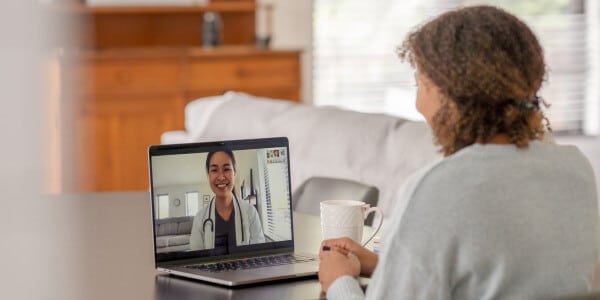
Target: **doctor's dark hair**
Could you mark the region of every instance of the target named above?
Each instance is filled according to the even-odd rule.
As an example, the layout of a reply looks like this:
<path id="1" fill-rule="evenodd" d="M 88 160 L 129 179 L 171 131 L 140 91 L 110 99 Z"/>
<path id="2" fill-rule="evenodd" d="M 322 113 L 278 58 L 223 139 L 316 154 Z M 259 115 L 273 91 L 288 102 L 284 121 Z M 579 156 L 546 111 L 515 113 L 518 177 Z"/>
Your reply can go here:
<path id="1" fill-rule="evenodd" d="M 206 162 L 205 165 L 207 174 L 209 171 L 210 165 L 210 161 L 213 155 L 218 152 L 223 152 L 229 156 L 231 158 L 233 166 L 233 170 L 236 171 L 236 162 L 235 157 L 232 151 L 227 149 L 224 150 L 212 151 L 207 154 Z"/>
<path id="2" fill-rule="evenodd" d="M 498 8 L 490 6 L 473 6 L 450 11 L 425 24 L 408 35 L 403 43 L 398 49 L 399 56 L 403 61 L 407 61 L 438 88 L 443 97 L 439 111 L 432 118 L 431 125 L 436 141 L 441 147 L 441 152 L 447 156 L 475 143 L 487 143 L 498 134 L 505 134 L 511 142 L 521 148 L 527 146 L 531 140 L 541 139 L 547 130 L 550 131 L 549 123 L 539 106 L 548 106 L 537 94 L 545 78 L 546 70 L 542 49 L 536 37 L 529 27 L 516 17 Z"/>

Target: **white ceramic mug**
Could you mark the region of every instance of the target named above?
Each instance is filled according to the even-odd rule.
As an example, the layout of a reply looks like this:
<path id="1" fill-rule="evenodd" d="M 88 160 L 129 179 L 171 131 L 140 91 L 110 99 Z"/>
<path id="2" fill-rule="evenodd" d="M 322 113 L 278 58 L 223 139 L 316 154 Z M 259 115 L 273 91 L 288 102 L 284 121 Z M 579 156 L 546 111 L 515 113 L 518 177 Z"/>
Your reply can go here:
<path id="1" fill-rule="evenodd" d="M 364 246 L 375 236 L 380 229 L 383 221 L 383 213 L 381 209 L 377 207 L 370 207 L 370 205 L 363 202 L 352 200 L 325 200 L 320 203 L 320 215 L 323 239 L 329 239 L 343 237 L 348 237 Z M 362 242 L 363 229 L 365 220 L 371 212 L 379 213 L 379 217 L 374 220 L 379 220 L 379 224 L 375 227 L 376 229 L 366 241 Z"/>

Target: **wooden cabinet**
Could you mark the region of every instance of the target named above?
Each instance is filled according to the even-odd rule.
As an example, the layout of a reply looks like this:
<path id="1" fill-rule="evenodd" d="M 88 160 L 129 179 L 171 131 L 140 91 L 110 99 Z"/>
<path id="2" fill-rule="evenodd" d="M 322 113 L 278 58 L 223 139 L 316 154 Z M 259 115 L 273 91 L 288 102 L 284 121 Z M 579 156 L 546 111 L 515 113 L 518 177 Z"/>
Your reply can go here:
<path id="1" fill-rule="evenodd" d="M 90 34 L 74 49 L 67 52 L 69 64 L 63 67 L 65 78 L 69 78 L 73 104 L 70 108 L 73 116 L 65 120 L 64 140 L 69 142 L 64 151 L 63 191 L 89 192 L 94 191 L 148 190 L 147 147 L 159 143 L 161 134 L 166 131 L 184 129 L 184 108 L 187 103 L 201 97 L 219 95 L 229 90 L 241 91 L 260 96 L 300 101 L 300 50 L 264 49 L 253 47 L 255 1 L 215 1 L 207 7 L 116 7 L 90 8 L 80 4 L 62 8 L 61 12 L 81 19 Z M 199 47 L 201 14 L 208 10 L 221 12 L 224 25 L 224 46 L 212 48 Z"/>
<path id="2" fill-rule="evenodd" d="M 78 144 L 75 173 L 77 191 L 143 190 L 148 186 L 146 150 L 148 145 L 159 143 L 160 133 L 169 130 L 181 129 L 181 111 L 177 109 L 183 100 L 176 96 L 140 96 L 136 97 L 126 96 L 101 96 L 87 99 L 87 103 L 82 107 L 77 117 L 77 125 L 78 137 L 81 143 Z"/>

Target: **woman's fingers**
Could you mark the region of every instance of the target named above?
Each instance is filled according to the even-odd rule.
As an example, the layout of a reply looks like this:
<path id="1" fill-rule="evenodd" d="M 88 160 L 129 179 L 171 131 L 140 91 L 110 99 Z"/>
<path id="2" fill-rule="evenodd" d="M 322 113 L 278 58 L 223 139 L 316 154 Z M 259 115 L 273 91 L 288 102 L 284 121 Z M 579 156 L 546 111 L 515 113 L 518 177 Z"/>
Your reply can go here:
<path id="1" fill-rule="evenodd" d="M 321 246 L 337 247 L 349 250 L 356 250 L 357 246 L 360 247 L 360 245 L 356 243 L 351 239 L 346 237 L 342 237 L 342 238 L 331 239 L 325 240 L 321 243 Z"/>
<path id="2" fill-rule="evenodd" d="M 324 245 L 323 247 L 322 245 L 321 251 L 336 251 L 344 255 L 346 255 L 351 252 L 350 251 L 350 250 L 337 246 L 330 246 Z"/>

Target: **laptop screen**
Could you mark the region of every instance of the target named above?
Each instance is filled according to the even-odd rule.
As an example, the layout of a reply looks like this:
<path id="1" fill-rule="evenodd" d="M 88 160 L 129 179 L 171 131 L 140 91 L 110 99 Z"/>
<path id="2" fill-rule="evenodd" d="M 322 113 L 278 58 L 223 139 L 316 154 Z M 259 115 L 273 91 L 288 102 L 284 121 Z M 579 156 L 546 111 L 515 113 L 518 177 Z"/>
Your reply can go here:
<path id="1" fill-rule="evenodd" d="M 152 199 L 152 209 L 154 225 L 155 256 L 157 263 L 183 259 L 223 256 L 270 249 L 293 249 L 293 237 L 289 163 L 289 150 L 287 138 L 261 139 L 201 143 L 151 146 L 149 151 L 150 180 Z"/>

